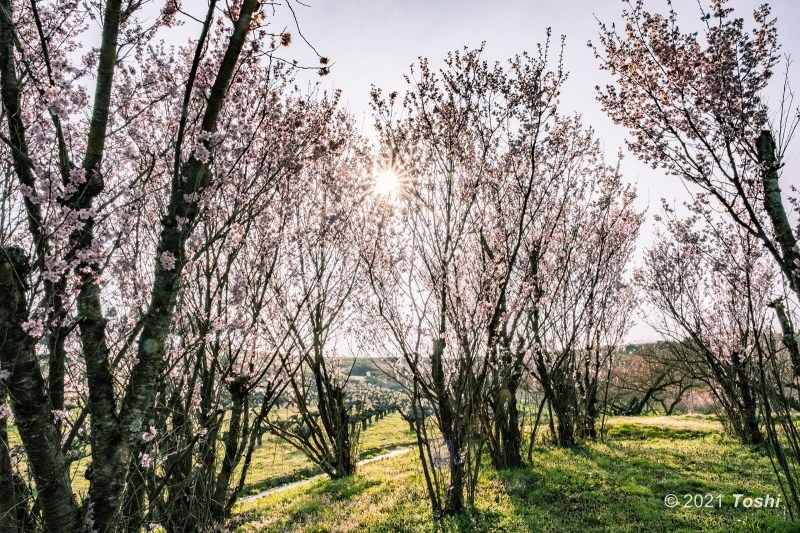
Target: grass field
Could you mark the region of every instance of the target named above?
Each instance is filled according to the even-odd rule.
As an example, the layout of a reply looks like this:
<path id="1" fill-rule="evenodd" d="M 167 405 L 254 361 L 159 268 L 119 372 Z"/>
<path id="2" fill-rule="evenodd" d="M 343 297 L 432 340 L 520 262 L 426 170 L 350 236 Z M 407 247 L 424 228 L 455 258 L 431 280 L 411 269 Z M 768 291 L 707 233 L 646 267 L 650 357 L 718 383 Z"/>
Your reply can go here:
<path id="1" fill-rule="evenodd" d="M 242 496 L 252 495 L 261 491 L 322 473 L 321 469 L 312 464 L 300 451 L 274 436 L 265 435 L 262 446 L 255 451 Z M 408 431 L 408 425 L 396 412 L 371 425 L 363 432 L 359 450 L 359 460 L 372 458 L 399 448 L 415 446 L 415 435 Z"/>
<path id="2" fill-rule="evenodd" d="M 520 470 L 497 472 L 486 463 L 482 471 L 475 509 L 462 517 L 433 519 L 427 499 L 413 435 L 397 412 L 369 426 L 362 436 L 358 459 L 369 459 L 400 448 L 412 448 L 412 453 L 364 465 L 351 480 L 320 479 L 237 506 L 228 529 L 243 532 L 297 531 L 454 532 L 458 531 L 647 532 L 697 531 L 732 532 L 800 532 L 800 528 L 787 519 L 783 503 L 776 509 L 757 509 L 736 505 L 736 494 L 752 497 L 781 496 L 769 458 L 760 450 L 743 447 L 724 435 L 720 424 L 713 416 L 619 417 L 606 421 L 606 440 L 570 449 L 558 449 L 546 446 L 535 446 L 531 463 Z M 255 455 L 242 497 L 320 474 L 302 453 L 268 434 Z M 687 496 L 711 495 L 711 507 L 684 506 Z M 86 491 L 81 464 L 73 465 L 77 492 Z M 674 509 L 664 505 L 666 495 L 675 494 L 679 503 Z"/>
<path id="3" fill-rule="evenodd" d="M 722 435 L 719 423 L 708 417 L 617 418 L 607 421 L 607 441 L 566 450 L 535 447 L 531 465 L 516 471 L 498 472 L 487 466 L 483 469 L 475 509 L 463 517 L 434 520 L 431 515 L 416 453 L 365 465 L 354 478 L 346 480 L 321 479 L 238 506 L 229 529 L 244 532 L 267 531 L 551 531 L 555 532 L 768 531 L 800 531 L 784 515 L 784 509 L 758 509 L 735 506 L 735 493 L 749 496 L 780 495 L 768 456 L 741 446 Z M 413 436 L 396 413 L 367 430 L 362 450 L 384 450 L 394 446 L 413 446 Z M 712 494 L 713 508 L 683 507 L 686 494 Z M 668 508 L 663 501 L 668 494 L 676 495 L 681 503 L 675 508 Z M 262 465 L 263 473 L 271 469 L 270 465 Z"/>
<path id="4" fill-rule="evenodd" d="M 273 435 L 265 434 L 260 447 L 255 450 L 253 459 L 241 496 L 248 496 L 275 487 L 322 473 L 322 470 L 311 463 L 302 452 Z M 416 442 L 414 434 L 408 431 L 408 425 L 396 412 L 372 424 L 363 432 L 359 448 L 359 460 L 369 459 L 396 449 L 414 446 Z M 88 490 L 89 483 L 85 476 L 86 467 L 91 458 L 86 457 L 72 463 L 71 468 L 73 488 L 78 499 L 82 499 Z M 9 443 L 11 447 L 22 445 L 19 435 L 12 425 L 9 435 Z M 219 453 L 220 461 L 224 450 L 220 446 Z M 24 463 L 21 471 L 25 472 Z M 236 478 L 240 474 L 237 469 Z"/>

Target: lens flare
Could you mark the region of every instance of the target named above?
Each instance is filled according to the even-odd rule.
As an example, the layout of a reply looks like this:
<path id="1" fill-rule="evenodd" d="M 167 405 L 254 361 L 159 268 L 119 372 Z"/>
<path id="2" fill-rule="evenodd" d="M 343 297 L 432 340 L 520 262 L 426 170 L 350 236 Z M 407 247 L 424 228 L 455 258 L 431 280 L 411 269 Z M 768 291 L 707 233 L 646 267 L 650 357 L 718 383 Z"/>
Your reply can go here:
<path id="1" fill-rule="evenodd" d="M 399 185 L 399 180 L 397 174 L 391 170 L 385 170 L 377 175 L 375 182 L 375 189 L 376 193 L 386 196 L 392 195 L 397 192 Z"/>

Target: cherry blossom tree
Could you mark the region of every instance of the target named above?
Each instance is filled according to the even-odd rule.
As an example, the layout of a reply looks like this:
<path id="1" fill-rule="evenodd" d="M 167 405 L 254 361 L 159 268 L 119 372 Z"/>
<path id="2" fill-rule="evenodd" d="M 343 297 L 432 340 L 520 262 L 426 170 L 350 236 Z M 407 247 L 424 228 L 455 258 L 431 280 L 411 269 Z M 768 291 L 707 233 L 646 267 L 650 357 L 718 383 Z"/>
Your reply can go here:
<path id="1" fill-rule="evenodd" d="M 765 440 L 759 424 L 758 351 L 764 337 L 771 335 L 773 312 L 767 307 L 774 298 L 775 274 L 761 244 L 739 227 L 718 222 L 712 226 L 702 224 L 698 216 L 681 221 L 672 215 L 667 226 L 668 233 L 647 251 L 644 268 L 637 273 L 637 282 L 656 312 L 648 313 L 648 321 L 670 341 L 666 349 L 673 355 L 673 364 L 680 367 L 709 388 L 726 415 L 725 424 L 729 432 L 744 444 L 761 446 Z"/>
<path id="2" fill-rule="evenodd" d="M 642 217 L 633 207 L 635 196 L 630 186 L 623 183 L 618 167 L 606 165 L 593 131 L 584 129 L 576 118 L 561 120 L 549 148 L 554 156 L 547 159 L 547 173 L 558 178 L 559 190 L 552 208 L 545 214 L 542 225 L 528 235 L 525 244 L 524 282 L 530 292 L 524 307 L 520 336 L 529 342 L 531 372 L 541 386 L 550 411 L 551 432 L 558 445 L 571 446 L 581 437 L 594 438 L 601 399 L 601 384 L 608 380 L 612 354 L 630 326 L 632 294 L 625 280 Z"/>
<path id="3" fill-rule="evenodd" d="M 283 370 L 290 376 L 286 397 L 291 407 L 288 417 L 272 417 L 269 422 L 271 431 L 304 453 L 310 460 L 334 479 L 355 474 L 360 426 L 358 416 L 362 405 L 351 396 L 350 373 L 342 370 L 337 351 L 349 343 L 351 320 L 356 308 L 355 292 L 363 289 L 363 267 L 358 248 L 354 244 L 357 235 L 363 230 L 365 198 L 369 191 L 370 149 L 357 133 L 352 118 L 341 112 L 331 120 L 331 127 L 321 135 L 318 157 L 300 171 L 295 199 L 276 261 L 277 276 L 269 291 L 278 321 L 272 328 L 285 329 L 288 343 L 300 361 L 297 372 L 290 366 Z"/>
<path id="4" fill-rule="evenodd" d="M 13 169 L 14 183 L 3 193 L 4 213 L 0 267 L 2 274 L 2 384 L 25 450 L 25 462 L 35 485 L 36 509 L 46 529 L 56 531 L 121 529 L 137 490 L 131 472 L 149 467 L 142 443 L 158 442 L 158 427 L 151 433 L 159 393 L 177 352 L 192 353 L 172 335 L 187 323 L 178 306 L 193 300 L 184 293 L 184 279 L 202 259 L 235 257 L 235 233 L 245 227 L 258 202 L 268 203 L 275 178 L 294 174 L 311 154 L 316 130 L 325 115 L 307 118 L 301 107 L 287 113 L 272 82 L 285 76 L 269 65 L 274 50 L 290 42 L 288 34 L 271 33 L 263 3 L 251 0 L 223 4 L 210 0 L 200 18 L 183 16 L 179 2 L 168 2 L 155 18 L 138 2 L 7 2 L 0 5 L 0 84 L 4 114 L 3 155 Z M 241 308 L 220 316 L 217 302 L 242 288 L 218 268 L 204 286 L 220 290 L 207 303 L 214 313 L 205 317 L 224 325 L 207 333 L 222 335 L 228 345 L 211 356 L 221 361 L 219 371 L 239 384 L 226 383 L 229 395 L 239 386 L 266 397 L 269 384 L 257 384 L 259 371 L 267 363 L 249 364 L 261 348 L 244 324 L 258 314 Z M 198 40 L 172 50 L 158 41 L 160 32 L 184 20 L 198 24 Z M 71 484 L 70 463 L 81 460 L 88 453 L 89 492 L 79 504 Z M 216 504 L 229 510 L 227 474 L 231 463 L 216 471 Z M 100 47 L 94 50 L 83 44 L 96 24 L 101 24 Z M 239 265 L 229 271 L 244 276 L 249 267 Z M 208 216 L 218 211 L 220 222 L 209 225 Z M 197 349 L 198 362 L 210 352 Z"/>
<path id="5" fill-rule="evenodd" d="M 226 118 L 239 125 L 237 133 L 220 142 L 220 153 L 234 156 L 217 164 L 224 164 L 229 178 L 207 196 L 207 208 L 200 214 L 194 236 L 187 245 L 189 259 L 178 298 L 167 355 L 167 372 L 158 391 L 151 427 L 162 437 L 141 439 L 129 483 L 128 498 L 131 511 L 145 503 L 147 523 L 160 523 L 172 530 L 202 529 L 226 518 L 244 484 L 255 447 L 267 425 L 267 417 L 299 364 L 285 331 L 272 326 L 285 320 L 274 311 L 272 287 L 277 279 L 279 251 L 296 208 L 298 172 L 331 156 L 330 146 L 342 141 L 324 134 L 334 122 L 335 101 L 317 100 L 315 93 L 304 95 L 285 87 L 290 79 L 281 67 L 251 75 L 246 85 L 262 87 L 261 96 Z M 247 146 L 247 152 L 237 151 L 238 146 Z M 238 164 L 243 154 L 246 165 Z"/>
<path id="6" fill-rule="evenodd" d="M 549 29 L 545 43 L 539 46 L 535 58 L 526 54 L 513 58 L 504 70 L 495 69 L 487 80 L 491 93 L 485 98 L 488 104 L 477 111 L 476 123 L 480 137 L 487 146 L 484 156 L 492 166 L 483 177 L 479 194 L 478 217 L 480 250 L 483 272 L 482 306 L 485 310 L 482 315 L 489 369 L 481 416 L 484 434 L 493 463 L 498 468 L 520 467 L 522 439 L 518 395 L 525 380 L 528 362 L 525 342 L 518 337 L 523 302 L 528 296 L 519 271 L 524 261 L 524 244 L 526 236 L 546 217 L 545 213 L 557 203 L 554 198 L 558 190 L 557 176 L 547 175 L 548 159 L 554 156 L 552 142 L 554 135 L 559 92 L 566 78 L 559 55 L 556 66 L 548 65 L 551 43 Z"/>
<path id="7" fill-rule="evenodd" d="M 388 333 L 387 355 L 401 354 L 409 388 L 413 423 L 417 433 L 419 453 L 433 512 L 451 514 L 461 512 L 473 495 L 480 455 L 478 411 L 488 368 L 484 343 L 482 293 L 491 285 L 483 283 L 488 264 L 486 257 L 479 266 L 470 263 L 481 255 L 477 213 L 480 184 L 492 166 L 485 156 L 496 138 L 481 139 L 477 125 L 480 111 L 491 101 L 490 67 L 480 59 L 481 49 L 448 54 L 443 71 L 435 72 L 423 58 L 407 78 L 411 86 L 396 110 L 398 94 L 392 93 L 385 100 L 379 90 L 372 92 L 381 144 L 381 155 L 389 170 L 401 176 L 396 198 L 378 198 L 373 215 L 374 234 L 362 244 L 370 284 L 375 297 L 370 308 L 380 321 L 377 331 Z M 430 411 L 443 441 L 436 440 L 430 426 Z"/>
<path id="8" fill-rule="evenodd" d="M 598 90 L 598 97 L 606 112 L 615 122 L 626 127 L 633 136 L 628 145 L 642 160 L 697 186 L 695 192 L 701 200 L 719 206 L 731 220 L 760 241 L 784 276 L 796 299 L 800 293 L 797 265 L 800 261 L 800 249 L 780 187 L 784 155 L 796 130 L 800 116 L 793 107 L 787 79 L 778 109 L 770 110 L 763 95 L 779 62 L 777 29 L 767 4 L 760 5 L 753 13 L 755 26 L 748 32 L 744 19 L 734 17 L 727 0 L 713 0 L 707 10 L 701 10 L 703 26 L 701 33 L 685 33 L 678 28 L 678 15 L 670 4 L 667 14 L 646 12 L 642 0 L 636 0 L 624 13 L 624 32 L 601 23 L 599 45 L 594 48 L 602 67 L 614 78 L 614 84 Z M 789 319 L 781 314 L 786 302 L 775 307 L 788 342 L 786 346 L 800 371 L 800 356 Z"/>

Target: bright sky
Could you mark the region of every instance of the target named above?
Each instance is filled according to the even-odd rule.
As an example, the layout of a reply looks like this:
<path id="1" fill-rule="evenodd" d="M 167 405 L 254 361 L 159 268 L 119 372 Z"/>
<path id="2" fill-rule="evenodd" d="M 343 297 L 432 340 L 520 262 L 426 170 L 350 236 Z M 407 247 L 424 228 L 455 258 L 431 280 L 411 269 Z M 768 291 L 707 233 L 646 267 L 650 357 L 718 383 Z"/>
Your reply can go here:
<path id="1" fill-rule="evenodd" d="M 607 83 L 609 78 L 601 71 L 587 42 L 597 40 L 598 20 L 608 23 L 618 22 L 626 3 L 621 0 L 326 0 L 292 0 L 302 33 L 322 56 L 330 58 L 333 64 L 330 75 L 322 79 L 308 71 L 299 78 L 320 83 L 325 90 L 342 89 L 344 102 L 364 126 L 364 132 L 370 136 L 373 122 L 369 105 L 369 93 L 373 84 L 388 93 L 395 90 L 402 93 L 406 87 L 402 77 L 419 56 L 429 57 L 433 66 L 438 66 L 448 51 L 466 46 L 475 47 L 486 41 L 485 59 L 502 61 L 526 50 L 534 52 L 536 44 L 544 40 L 546 28 L 551 26 L 556 47 L 562 34 L 567 37 L 563 63 L 570 75 L 562 95 L 561 113 L 577 112 L 583 115 L 585 124 L 593 125 L 611 159 L 624 144 L 626 132 L 613 124 L 603 113 L 595 97 L 595 86 Z M 660 198 L 679 203 L 688 195 L 680 181 L 643 165 L 631 153 L 623 162 L 623 172 L 629 181 L 637 184 L 640 208 L 648 210 L 648 220 L 639 239 L 639 257 L 652 240 L 655 228 L 652 217 L 660 208 Z M 794 27 L 800 18 L 800 0 L 775 0 L 770 3 L 777 18 L 782 51 L 789 56 L 800 57 L 800 35 Z M 283 22 L 294 37 L 293 44 L 280 55 L 287 59 L 296 59 L 303 65 L 318 65 L 316 58 L 299 38 L 293 21 L 283 14 L 271 29 L 280 32 Z M 697 0 L 673 0 L 682 29 L 699 29 L 700 9 Z M 752 11 L 761 3 L 751 0 L 734 0 L 730 3 L 751 27 Z M 628 337 L 630 341 L 653 340 L 657 334 L 639 319 Z M 196 39 L 196 24 L 188 23 L 166 37 L 171 42 L 183 44 L 186 35 Z M 666 12 L 667 0 L 645 0 L 645 8 Z M 783 190 L 787 192 L 789 184 L 800 184 L 798 173 L 789 172 L 783 176 Z M 789 70 L 793 87 L 800 87 L 800 66 Z M 203 6 L 185 1 L 184 7 L 194 10 Z M 790 152 L 787 169 L 799 158 Z M 779 91 L 782 78 L 777 75 L 775 89 Z M 699 0 L 706 8 L 710 0 Z"/>
<path id="2" fill-rule="evenodd" d="M 388 92 L 405 90 L 403 75 L 418 56 L 428 57 L 436 66 L 448 51 L 464 46 L 475 47 L 486 41 L 486 59 L 501 61 L 525 50 L 535 51 L 535 44 L 545 39 L 545 28 L 551 27 L 556 44 L 561 34 L 566 36 L 565 67 L 571 74 L 562 96 L 562 112 L 581 112 L 586 122 L 594 127 L 611 157 L 624 145 L 625 130 L 615 125 L 603 114 L 595 97 L 595 85 L 608 82 L 586 42 L 597 39 L 598 20 L 608 23 L 618 22 L 625 5 L 621 0 L 496 0 L 491 2 L 474 0 L 308 0 L 308 7 L 297 7 L 302 33 L 323 55 L 334 62 L 330 75 L 320 80 L 324 89 L 342 89 L 345 103 L 364 124 L 365 133 L 370 133 L 372 120 L 369 104 L 369 94 L 372 83 Z M 640 252 L 651 242 L 655 227 L 651 217 L 660 207 L 660 198 L 679 202 L 688 195 L 679 181 L 643 165 L 632 154 L 623 161 L 623 172 L 630 181 L 637 184 L 641 209 L 648 208 L 648 220 L 639 241 Z M 794 26 L 800 18 L 800 0 L 776 0 L 770 3 L 777 18 L 783 54 L 800 57 L 800 34 Z M 699 24 L 700 10 L 696 0 L 674 0 L 682 28 L 693 29 Z M 629 336 L 631 342 L 656 339 L 655 331 L 638 319 Z M 761 2 L 736 0 L 730 4 L 748 22 L 752 21 L 752 12 Z M 287 52 L 288 57 L 314 64 L 297 39 Z M 667 0 L 645 0 L 646 8 L 664 11 Z M 800 87 L 800 70 L 796 67 L 789 70 L 793 86 Z M 793 176 L 784 175 L 784 189 L 800 180 L 795 172 Z"/>

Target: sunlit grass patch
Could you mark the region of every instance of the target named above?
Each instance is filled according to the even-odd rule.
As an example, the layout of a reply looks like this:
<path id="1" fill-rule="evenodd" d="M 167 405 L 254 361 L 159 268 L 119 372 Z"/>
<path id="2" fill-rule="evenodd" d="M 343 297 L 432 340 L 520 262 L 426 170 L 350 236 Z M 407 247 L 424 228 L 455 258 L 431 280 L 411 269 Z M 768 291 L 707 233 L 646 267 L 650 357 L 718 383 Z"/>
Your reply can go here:
<path id="1" fill-rule="evenodd" d="M 322 479 L 239 507 L 230 528 L 240 531 L 410 531 L 414 532 L 485 531 L 572 531 L 591 532 L 686 531 L 800 531 L 787 521 L 779 510 L 732 508 L 732 495 L 740 492 L 752 495 L 779 494 L 768 457 L 754 449 L 743 447 L 716 431 L 708 432 L 673 424 L 677 427 L 662 427 L 643 440 L 619 439 L 567 449 L 536 446 L 530 464 L 518 470 L 497 472 L 487 465 L 483 468 L 475 508 L 462 516 L 433 519 L 424 488 L 424 483 L 416 452 L 366 465 L 351 480 Z M 667 508 L 663 502 L 666 494 L 705 493 L 725 494 L 721 509 Z M 627 419 L 612 422 L 611 428 L 635 423 Z M 645 423 L 643 431 L 653 426 Z M 688 418 L 687 424 L 698 423 Z"/>
<path id="2" fill-rule="evenodd" d="M 308 478 L 322 473 L 322 470 L 315 465 L 300 451 L 274 436 L 265 434 L 262 446 L 255 451 L 242 496 L 250 495 L 295 481 Z M 359 460 L 370 459 L 399 448 L 415 446 L 415 435 L 409 431 L 408 425 L 396 411 L 369 426 L 362 434 L 359 449 Z"/>

